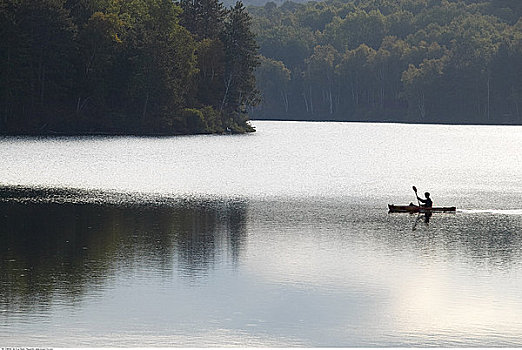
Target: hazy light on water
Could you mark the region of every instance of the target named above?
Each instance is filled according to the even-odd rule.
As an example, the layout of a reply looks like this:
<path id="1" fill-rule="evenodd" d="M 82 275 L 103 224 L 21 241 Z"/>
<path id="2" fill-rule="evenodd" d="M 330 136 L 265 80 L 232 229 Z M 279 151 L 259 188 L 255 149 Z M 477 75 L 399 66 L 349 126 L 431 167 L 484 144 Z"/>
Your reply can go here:
<path id="1" fill-rule="evenodd" d="M 522 346 L 521 298 L 522 280 L 522 127 L 433 126 L 339 123 L 255 122 L 258 132 L 248 136 L 151 138 L 1 138 L 0 199 L 0 344 L 21 341 L 28 346 L 511 346 Z M 411 185 L 431 192 L 437 205 L 457 205 L 457 214 L 434 214 L 427 226 L 418 215 L 387 214 L 386 204 L 415 201 Z M 419 135 L 435 147 L 419 150 L 414 135 Z"/>
<path id="2" fill-rule="evenodd" d="M 381 196 L 411 199 L 411 184 L 417 185 L 421 191 L 428 190 L 439 196 L 454 196 L 465 198 L 482 191 L 494 191 L 507 194 L 521 194 L 522 172 L 522 127 L 411 125 L 342 123 L 311 123 L 255 121 L 257 132 L 251 135 L 239 136 L 200 136 L 153 138 L 125 137 L 108 138 L 100 137 L 74 137 L 42 139 L 5 137 L 0 140 L 0 155 L 4 165 L 0 170 L 1 183 L 7 185 L 63 187 L 163 194 L 190 195 L 244 196 L 250 198 L 262 198 L 278 196 L 308 197 Z M 514 209 L 479 206 L 468 209 Z"/>

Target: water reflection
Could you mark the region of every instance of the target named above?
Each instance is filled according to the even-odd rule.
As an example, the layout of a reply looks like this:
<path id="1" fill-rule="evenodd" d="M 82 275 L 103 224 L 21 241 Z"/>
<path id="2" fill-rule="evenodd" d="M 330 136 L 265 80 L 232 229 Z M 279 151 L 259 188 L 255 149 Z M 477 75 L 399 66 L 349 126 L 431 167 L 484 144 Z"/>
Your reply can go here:
<path id="1" fill-rule="evenodd" d="M 463 216 L 463 224 L 459 227 L 458 236 L 461 239 L 458 241 L 465 256 L 471 257 L 474 263 L 483 266 L 499 268 L 507 270 L 515 264 L 522 264 L 522 216 L 492 215 L 485 215 L 467 215 Z"/>
<path id="2" fill-rule="evenodd" d="M 245 242 L 245 224 L 247 209 L 245 202 L 237 201 L 227 202 L 217 201 L 212 203 L 200 203 L 194 207 L 187 208 L 183 207 L 171 218 L 171 223 L 176 226 L 178 255 L 182 273 L 196 277 L 209 268 L 218 260 L 222 260 L 224 255 L 228 255 L 232 264 L 237 264 L 241 250 Z"/>
<path id="3" fill-rule="evenodd" d="M 397 227 L 397 230 L 389 230 L 378 238 L 385 241 L 393 251 L 410 247 L 424 255 L 428 253 L 436 257 L 440 257 L 442 253 L 462 260 L 466 260 L 484 266 L 508 269 L 515 263 L 522 264 L 522 215 L 502 215 L 483 212 L 477 213 L 460 212 L 458 213 L 445 213 L 435 214 L 429 213 L 412 215 L 408 214 L 388 214 L 386 221 L 392 226 Z"/>
<path id="4" fill-rule="evenodd" d="M 238 345 L 237 338 L 252 339 L 255 346 L 290 344 L 324 346 L 432 346 L 521 344 L 522 324 L 514 317 L 522 311 L 519 295 L 522 266 L 522 216 L 479 213 L 433 214 L 427 226 L 423 215 L 389 214 L 381 204 L 359 199 L 338 201 L 322 198 L 242 201 L 238 199 L 180 200 L 147 196 L 70 191 L 38 190 L 27 191 L 14 188 L 0 194 L 0 326 L 9 336 L 0 339 L 29 339 L 33 345 L 47 336 L 47 344 L 57 337 L 70 345 L 108 345 L 131 346 L 141 342 L 153 346 L 179 344 L 191 346 Z M 41 319 L 50 325 L 42 330 Z M 83 337 L 85 343 L 77 343 L 77 337 Z"/>
<path id="5" fill-rule="evenodd" d="M 7 310 L 28 310 L 49 306 L 56 294 L 69 302 L 79 301 L 84 295 L 102 287 L 117 275 L 137 268 L 158 271 L 167 275 L 173 272 L 192 278 L 200 276 L 218 260 L 228 262 L 233 267 L 237 262 L 245 242 L 245 221 L 248 207 L 245 202 L 233 200 L 196 201 L 172 202 L 168 205 L 122 205 L 74 203 L 46 203 L 39 192 L 10 189 L 0 193 L 0 250 L 0 305 Z M 64 195 L 64 191 L 58 191 L 53 198 Z M 24 198 L 23 203 L 12 200 Z"/>
<path id="6" fill-rule="evenodd" d="M 417 225 L 421 220 L 428 228 L 430 219 L 433 214 L 430 212 L 426 212 L 424 213 L 419 213 L 416 218 L 412 228 L 412 232 L 413 231 L 417 228 Z"/>

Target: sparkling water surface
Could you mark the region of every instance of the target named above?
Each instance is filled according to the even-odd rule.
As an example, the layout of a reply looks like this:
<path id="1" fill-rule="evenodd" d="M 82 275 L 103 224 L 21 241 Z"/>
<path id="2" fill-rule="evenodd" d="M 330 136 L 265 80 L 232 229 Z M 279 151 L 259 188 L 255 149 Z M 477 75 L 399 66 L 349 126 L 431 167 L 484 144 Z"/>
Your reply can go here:
<path id="1" fill-rule="evenodd" d="M 166 137 L 0 137 L 0 346 L 51 346 L 56 347 L 111 346 L 522 346 L 522 155 L 522 127 L 280 122 L 254 121 L 257 132 L 249 135 Z M 404 204 L 416 201 L 411 185 L 431 193 L 436 206 L 457 206 L 457 213 L 425 216 L 387 213 L 387 203 Z"/>

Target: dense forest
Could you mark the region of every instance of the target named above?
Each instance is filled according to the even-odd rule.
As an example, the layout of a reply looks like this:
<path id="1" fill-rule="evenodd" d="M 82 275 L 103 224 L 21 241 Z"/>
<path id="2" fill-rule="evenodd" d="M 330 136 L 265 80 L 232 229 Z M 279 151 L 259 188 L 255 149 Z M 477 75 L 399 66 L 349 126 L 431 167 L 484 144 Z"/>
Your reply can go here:
<path id="1" fill-rule="evenodd" d="M 237 132 L 253 131 L 247 117 L 280 119 L 522 124 L 522 0 L 332 0 L 302 3 L 277 1 L 246 9 L 241 2 L 227 8 L 217 0 L 0 0 L 0 134 L 99 133 L 169 134 Z"/>
<path id="2" fill-rule="evenodd" d="M 258 48 L 252 29 L 252 19 L 240 1 L 228 9 L 216 0 L 137 0 L 0 0 L 0 134 L 70 134 L 93 133 L 124 134 L 170 134 L 240 132 L 253 131 L 245 114 L 247 106 L 253 106 L 259 101 L 254 72 L 259 63 Z"/>
<path id="3" fill-rule="evenodd" d="M 304 4 L 293 2 L 278 3 L 270 2 L 261 7 L 249 7 L 249 12 L 254 18 L 254 28 L 262 55 L 261 64 L 255 73 L 264 103 L 252 109 L 256 118 L 323 120 L 384 121 L 439 123 L 467 123 L 522 124 L 522 0 L 328 0 L 323 2 L 309 2 Z"/>

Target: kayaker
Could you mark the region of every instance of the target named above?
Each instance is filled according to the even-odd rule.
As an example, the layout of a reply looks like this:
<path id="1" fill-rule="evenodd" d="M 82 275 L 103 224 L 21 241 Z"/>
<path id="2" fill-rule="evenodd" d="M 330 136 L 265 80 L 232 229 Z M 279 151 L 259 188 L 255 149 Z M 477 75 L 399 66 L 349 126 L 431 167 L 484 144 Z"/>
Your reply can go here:
<path id="1" fill-rule="evenodd" d="M 430 209 L 433 205 L 433 203 L 430 197 L 430 193 L 429 192 L 425 192 L 425 195 L 426 199 L 424 199 L 420 198 L 417 194 L 417 199 L 424 204 L 421 205 L 421 206 L 426 207 L 430 207 Z"/>

